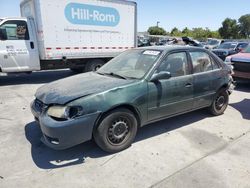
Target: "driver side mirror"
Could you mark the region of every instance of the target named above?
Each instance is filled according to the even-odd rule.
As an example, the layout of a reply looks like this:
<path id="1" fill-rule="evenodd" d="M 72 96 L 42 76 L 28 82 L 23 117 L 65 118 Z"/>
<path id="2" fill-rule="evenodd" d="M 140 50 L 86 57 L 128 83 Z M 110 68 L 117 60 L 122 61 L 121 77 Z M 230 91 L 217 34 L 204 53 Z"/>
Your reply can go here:
<path id="1" fill-rule="evenodd" d="M 6 29 L 0 28 L 0 40 L 7 40 L 7 34 Z"/>
<path id="2" fill-rule="evenodd" d="M 153 75 L 150 81 L 153 82 L 155 82 L 161 80 L 165 80 L 171 78 L 171 73 L 166 71 L 162 71 Z"/>

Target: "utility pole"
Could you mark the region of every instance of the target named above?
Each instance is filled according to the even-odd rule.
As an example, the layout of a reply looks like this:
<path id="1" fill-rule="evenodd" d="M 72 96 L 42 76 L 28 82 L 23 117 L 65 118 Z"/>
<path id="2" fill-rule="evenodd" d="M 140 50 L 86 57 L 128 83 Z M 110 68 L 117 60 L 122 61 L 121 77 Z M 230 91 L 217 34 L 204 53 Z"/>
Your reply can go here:
<path id="1" fill-rule="evenodd" d="M 159 27 L 159 23 L 161 22 L 157 21 L 157 27 Z"/>

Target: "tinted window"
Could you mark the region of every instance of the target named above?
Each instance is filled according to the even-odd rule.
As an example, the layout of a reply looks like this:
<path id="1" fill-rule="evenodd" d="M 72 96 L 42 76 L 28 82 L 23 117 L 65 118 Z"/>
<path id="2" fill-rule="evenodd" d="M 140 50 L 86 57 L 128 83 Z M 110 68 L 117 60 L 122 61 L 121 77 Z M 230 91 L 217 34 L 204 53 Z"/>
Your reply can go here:
<path id="1" fill-rule="evenodd" d="M 0 27 L 0 28 L 5 29 L 6 29 L 7 36 L 7 40 L 29 40 L 29 35 L 27 25 L 28 24 L 24 21 L 20 21 L 14 20 L 12 21 L 7 21 L 3 24 Z"/>
<path id="2" fill-rule="evenodd" d="M 179 53 L 175 53 L 168 55 L 166 59 L 164 60 L 163 61 L 157 70 L 157 72 L 165 71 L 170 72 L 172 77 L 176 77 L 186 75 L 188 74 L 188 68 L 187 57 L 185 52 L 177 52 Z"/>
<path id="3" fill-rule="evenodd" d="M 193 65 L 193 73 L 197 73 L 209 71 L 213 69 L 212 66 L 212 64 L 210 58 L 208 54 L 204 52 L 190 52 L 191 57 Z"/>
<path id="4" fill-rule="evenodd" d="M 217 48 L 222 49 L 234 49 L 236 47 L 237 43 L 223 43 Z"/>
<path id="5" fill-rule="evenodd" d="M 248 45 L 248 43 L 243 43 L 241 44 L 240 44 L 236 47 L 243 49 L 247 47 Z"/>

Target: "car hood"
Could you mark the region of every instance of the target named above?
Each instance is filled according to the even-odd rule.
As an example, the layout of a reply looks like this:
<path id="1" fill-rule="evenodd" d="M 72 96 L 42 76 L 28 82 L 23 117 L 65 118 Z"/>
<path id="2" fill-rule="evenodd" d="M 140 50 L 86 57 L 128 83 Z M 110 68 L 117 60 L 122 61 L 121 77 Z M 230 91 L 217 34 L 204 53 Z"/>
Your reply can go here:
<path id="1" fill-rule="evenodd" d="M 249 62 L 250 64 L 250 53 L 240 53 L 230 56 L 231 57 L 231 61 L 242 62 Z"/>
<path id="2" fill-rule="evenodd" d="M 114 88 L 121 87 L 136 81 L 134 80 L 126 80 L 113 77 L 100 75 L 91 71 L 90 73 L 86 73 L 73 76 L 63 79 L 47 84 L 43 86 L 38 89 L 35 95 L 36 98 L 46 104 L 65 104 L 75 99 L 89 95 L 106 91 Z"/>

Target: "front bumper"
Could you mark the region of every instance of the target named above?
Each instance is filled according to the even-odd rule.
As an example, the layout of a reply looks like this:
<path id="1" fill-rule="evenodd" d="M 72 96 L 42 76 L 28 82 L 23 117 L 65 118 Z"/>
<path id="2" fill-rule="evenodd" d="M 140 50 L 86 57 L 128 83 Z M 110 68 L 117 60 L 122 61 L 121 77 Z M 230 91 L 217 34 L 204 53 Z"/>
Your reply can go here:
<path id="1" fill-rule="evenodd" d="M 236 86 L 236 82 L 234 81 L 232 76 L 230 76 L 230 80 L 228 84 L 227 90 L 229 94 L 231 94 L 235 88 Z"/>
<path id="2" fill-rule="evenodd" d="M 31 110 L 35 118 L 38 122 L 40 126 L 43 136 L 41 139 L 42 142 L 51 148 L 58 150 L 66 149 L 84 142 L 89 140 L 92 138 L 92 134 L 95 123 L 101 112 L 97 112 L 92 114 L 85 115 L 81 117 L 64 121 L 57 121 L 50 117 L 49 117 L 45 111 L 41 112 L 38 112 L 35 107 L 34 102 L 31 105 Z"/>

